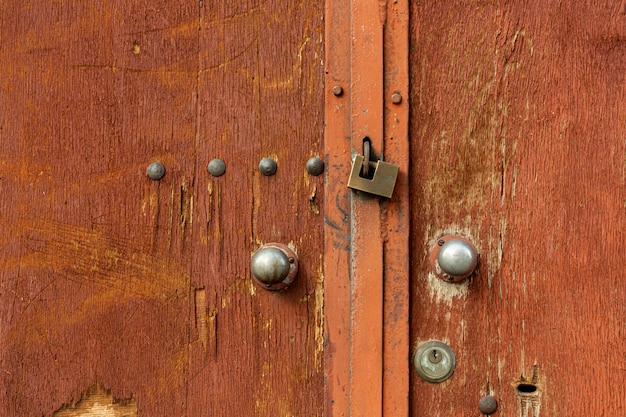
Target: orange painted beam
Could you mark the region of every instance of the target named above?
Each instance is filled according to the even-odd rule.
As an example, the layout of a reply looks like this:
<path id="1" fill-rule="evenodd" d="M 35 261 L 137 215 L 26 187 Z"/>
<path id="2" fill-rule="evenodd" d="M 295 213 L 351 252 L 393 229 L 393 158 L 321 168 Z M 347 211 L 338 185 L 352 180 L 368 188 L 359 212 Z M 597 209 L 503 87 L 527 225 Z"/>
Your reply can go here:
<path id="1" fill-rule="evenodd" d="M 408 330 L 408 51 L 408 3 L 404 0 L 391 4 L 378 0 L 354 0 L 350 2 L 328 0 L 326 4 L 326 111 L 325 148 L 328 165 L 326 182 L 325 231 L 325 320 L 326 338 L 325 361 L 325 411 L 327 416 L 408 416 L 409 335 Z M 365 194 L 346 189 L 353 154 L 362 154 L 363 139 L 366 135 L 372 140 L 372 153 L 400 166 L 400 175 L 391 201 Z"/>
<path id="2" fill-rule="evenodd" d="M 328 0 L 326 4 L 325 31 L 326 36 L 325 49 L 325 128 L 324 139 L 326 167 L 324 222 L 324 315 L 325 335 L 324 358 L 325 388 L 325 416 L 350 416 L 350 270 L 349 266 L 352 243 L 351 236 L 351 191 L 346 187 L 351 167 L 350 160 L 350 34 L 348 29 L 350 24 L 350 10 L 348 2 Z"/>
<path id="3" fill-rule="evenodd" d="M 350 357 L 351 375 L 351 415 L 373 417 L 382 416 L 383 326 L 383 251 L 380 215 L 380 199 L 361 192 L 354 192 L 352 196 L 351 300 L 351 353 Z M 371 138 L 373 153 L 381 152 L 383 145 L 383 29 L 386 17 L 379 8 L 379 0 L 362 0 L 351 2 L 351 125 L 351 143 L 353 152 L 363 154 L 363 137 Z"/>
<path id="4" fill-rule="evenodd" d="M 384 37 L 384 106 L 385 160 L 400 166 L 400 170 L 393 196 L 383 208 L 384 265 L 383 360 L 383 417 L 409 416 L 409 391 L 410 351 L 411 343 L 409 337 L 409 243 L 410 214 L 409 197 L 409 57 L 409 7 L 408 0 L 395 0 L 388 5 Z"/>

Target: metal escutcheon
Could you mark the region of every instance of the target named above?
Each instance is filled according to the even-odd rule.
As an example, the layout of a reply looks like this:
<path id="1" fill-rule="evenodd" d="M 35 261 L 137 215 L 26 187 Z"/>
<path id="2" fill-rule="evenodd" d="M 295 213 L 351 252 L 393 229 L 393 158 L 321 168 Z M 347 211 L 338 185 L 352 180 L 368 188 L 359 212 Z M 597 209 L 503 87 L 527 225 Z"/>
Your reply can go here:
<path id="1" fill-rule="evenodd" d="M 448 345 L 440 341 L 433 340 L 421 344 L 418 348 L 413 358 L 414 366 L 419 376 L 423 379 L 429 382 L 436 383 L 445 381 L 452 375 L 456 366 L 456 359 L 453 351 Z"/>
<path id="2" fill-rule="evenodd" d="M 279 243 L 267 243 L 260 248 L 252 255 L 251 262 L 251 271 L 255 280 L 262 288 L 275 291 L 284 289 L 294 281 L 298 271 L 298 260 L 295 252 L 286 245 Z"/>

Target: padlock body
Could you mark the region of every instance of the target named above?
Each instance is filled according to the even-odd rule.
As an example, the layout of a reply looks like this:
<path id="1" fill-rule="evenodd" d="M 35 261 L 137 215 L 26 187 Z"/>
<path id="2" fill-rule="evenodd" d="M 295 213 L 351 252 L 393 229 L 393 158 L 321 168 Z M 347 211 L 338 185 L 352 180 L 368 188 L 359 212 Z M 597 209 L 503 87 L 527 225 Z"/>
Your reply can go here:
<path id="1" fill-rule="evenodd" d="M 369 193 L 375 195 L 388 198 L 392 196 L 399 170 L 398 166 L 382 161 L 377 161 L 374 170 L 374 174 L 372 179 L 362 177 L 360 174 L 364 158 L 361 154 L 356 156 L 352 166 L 351 172 L 347 186 L 352 189 Z"/>

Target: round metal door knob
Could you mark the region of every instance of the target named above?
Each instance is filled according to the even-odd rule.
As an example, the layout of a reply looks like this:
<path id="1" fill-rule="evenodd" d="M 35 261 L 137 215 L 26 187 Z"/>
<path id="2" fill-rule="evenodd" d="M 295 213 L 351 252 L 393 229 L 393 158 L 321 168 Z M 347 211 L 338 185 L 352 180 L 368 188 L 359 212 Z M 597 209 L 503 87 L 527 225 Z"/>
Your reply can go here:
<path id="1" fill-rule="evenodd" d="M 457 282 L 465 279 L 473 275 L 478 267 L 479 255 L 475 247 L 468 239 L 458 236 L 445 236 L 440 238 L 431 253 L 431 264 L 435 272 L 436 276 L 448 282 Z"/>
<path id="2" fill-rule="evenodd" d="M 252 255 L 251 262 L 251 271 L 254 278 L 259 285 L 268 290 L 280 290 L 285 288 L 293 282 L 297 274 L 298 268 L 298 260 L 296 254 L 286 245 L 279 243 L 267 243 L 260 248 Z"/>

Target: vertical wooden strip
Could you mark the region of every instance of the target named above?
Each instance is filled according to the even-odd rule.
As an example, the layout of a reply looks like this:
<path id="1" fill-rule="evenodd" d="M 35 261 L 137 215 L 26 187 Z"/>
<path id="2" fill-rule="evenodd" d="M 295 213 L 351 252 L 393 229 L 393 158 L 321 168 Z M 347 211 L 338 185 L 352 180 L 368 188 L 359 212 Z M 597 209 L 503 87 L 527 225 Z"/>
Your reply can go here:
<path id="1" fill-rule="evenodd" d="M 408 0 L 398 0 L 390 4 L 386 12 L 387 20 L 384 36 L 384 85 L 385 95 L 384 99 L 385 111 L 384 123 L 385 135 L 385 160 L 400 166 L 400 172 L 392 198 L 386 208 L 382 230 L 384 241 L 384 270 L 383 383 L 383 415 L 387 417 L 409 416 L 409 345 L 409 242 L 408 233 L 410 220 L 409 199 L 409 151 L 408 130 L 409 126 L 408 67 Z"/>
<path id="2" fill-rule="evenodd" d="M 326 68 L 325 121 L 326 125 L 324 139 L 327 168 L 327 175 L 325 189 L 325 234 L 324 268 L 325 276 L 324 286 L 325 346 L 324 353 L 325 385 L 325 416 L 348 416 L 350 412 L 350 273 L 349 265 L 351 241 L 350 228 L 350 206 L 351 192 L 346 186 L 350 170 L 350 106 L 349 95 L 350 73 L 350 40 L 348 28 L 350 24 L 350 13 L 349 2 L 329 0 L 326 3 L 326 25 L 325 64 Z"/>
<path id="3" fill-rule="evenodd" d="M 351 412 L 353 416 L 379 417 L 382 412 L 382 324 L 383 265 L 382 242 L 380 230 L 380 210 L 379 199 L 355 191 L 352 202 L 352 235 L 351 282 L 352 288 L 351 307 Z M 383 140 L 383 96 L 382 51 L 383 25 L 380 19 L 378 0 L 352 1 L 351 7 L 352 19 L 351 23 L 352 45 L 351 63 L 352 137 L 352 149 L 361 154 L 363 139 L 366 135 L 371 138 L 374 153 L 380 152 Z"/>

